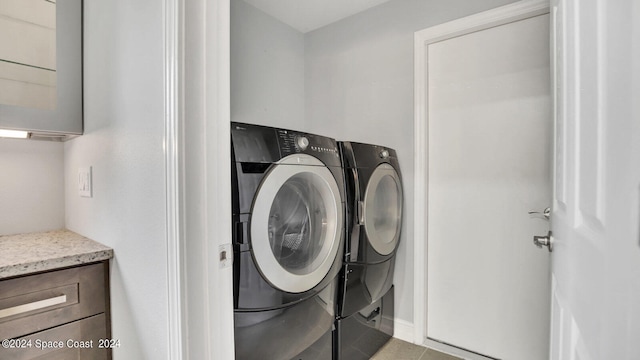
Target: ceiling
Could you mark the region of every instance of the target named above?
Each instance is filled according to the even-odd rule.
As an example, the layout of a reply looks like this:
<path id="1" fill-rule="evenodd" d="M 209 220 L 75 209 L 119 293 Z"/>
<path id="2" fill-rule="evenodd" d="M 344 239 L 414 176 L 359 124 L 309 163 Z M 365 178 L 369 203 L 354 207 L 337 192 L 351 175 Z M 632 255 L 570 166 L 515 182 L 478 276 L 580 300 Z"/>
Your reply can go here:
<path id="1" fill-rule="evenodd" d="M 370 8 L 391 0 L 243 0 L 273 17 L 291 26 L 300 32 L 305 33 L 319 28 Z"/>

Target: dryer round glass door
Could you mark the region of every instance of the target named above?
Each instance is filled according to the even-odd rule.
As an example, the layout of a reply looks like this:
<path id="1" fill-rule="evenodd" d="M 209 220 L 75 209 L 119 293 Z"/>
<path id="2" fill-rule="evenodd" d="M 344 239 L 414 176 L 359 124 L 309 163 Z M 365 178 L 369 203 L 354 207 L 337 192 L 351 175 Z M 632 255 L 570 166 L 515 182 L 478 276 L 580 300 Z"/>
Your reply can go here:
<path id="1" fill-rule="evenodd" d="M 343 223 L 342 201 L 338 185 L 331 172 L 317 159 L 308 155 L 292 155 L 283 159 L 269 171 L 261 184 L 254 200 L 251 225 L 251 239 L 254 259 L 261 273 L 269 283 L 280 290 L 296 293 L 307 291 L 319 284 L 331 269 L 340 248 Z"/>
<path id="2" fill-rule="evenodd" d="M 402 203 L 403 199 L 402 186 L 398 175 L 394 168 L 390 165 L 385 163 L 380 165 L 374 170 L 368 183 L 365 192 L 363 209 L 364 213 L 364 227 L 370 243 L 374 250 L 382 255 L 388 255 L 392 253 L 398 243 L 400 234 L 402 215 Z"/>

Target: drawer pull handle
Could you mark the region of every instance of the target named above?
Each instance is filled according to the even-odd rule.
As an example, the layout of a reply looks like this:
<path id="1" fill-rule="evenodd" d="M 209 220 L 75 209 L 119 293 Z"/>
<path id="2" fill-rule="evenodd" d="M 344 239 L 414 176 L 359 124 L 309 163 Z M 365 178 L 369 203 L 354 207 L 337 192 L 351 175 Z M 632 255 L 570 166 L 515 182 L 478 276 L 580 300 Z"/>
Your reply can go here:
<path id="1" fill-rule="evenodd" d="M 67 296 L 65 295 L 55 297 L 46 299 L 29 303 L 8 308 L 4 309 L 0 309 L 0 319 L 44 308 L 51 306 L 65 303 L 67 300 Z"/>

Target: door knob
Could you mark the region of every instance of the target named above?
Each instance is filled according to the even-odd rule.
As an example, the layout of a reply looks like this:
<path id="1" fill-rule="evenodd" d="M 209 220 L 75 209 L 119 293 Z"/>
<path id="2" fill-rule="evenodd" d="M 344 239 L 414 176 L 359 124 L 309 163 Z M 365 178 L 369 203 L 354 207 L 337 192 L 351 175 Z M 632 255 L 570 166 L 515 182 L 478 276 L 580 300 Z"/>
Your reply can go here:
<path id="1" fill-rule="evenodd" d="M 547 235 L 543 236 L 534 236 L 533 238 L 533 242 L 538 248 L 542 248 L 543 246 L 547 247 L 549 252 L 552 252 L 553 248 L 552 241 L 552 233 L 550 230 Z"/>
<path id="2" fill-rule="evenodd" d="M 550 207 L 548 207 L 542 212 L 530 211 L 527 213 L 531 216 L 539 217 L 546 220 L 549 220 L 551 212 L 551 211 Z"/>

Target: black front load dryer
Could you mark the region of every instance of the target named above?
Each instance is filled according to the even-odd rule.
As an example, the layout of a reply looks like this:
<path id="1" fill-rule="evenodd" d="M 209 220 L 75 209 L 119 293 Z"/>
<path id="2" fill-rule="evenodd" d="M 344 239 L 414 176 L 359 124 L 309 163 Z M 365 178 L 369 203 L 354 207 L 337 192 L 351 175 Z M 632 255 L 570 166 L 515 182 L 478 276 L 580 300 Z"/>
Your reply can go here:
<path id="1" fill-rule="evenodd" d="M 394 294 L 393 283 L 395 256 L 399 243 L 401 231 L 403 203 L 403 190 L 398 159 L 395 150 L 382 146 L 352 142 L 339 142 L 345 175 L 346 207 L 346 230 L 344 263 L 338 292 L 337 315 L 335 339 L 336 346 L 334 350 L 338 359 L 367 359 L 393 335 Z M 356 337 L 352 336 L 354 331 L 362 335 Z"/>
<path id="2" fill-rule="evenodd" d="M 344 247 L 344 191 L 341 161 L 336 141 L 330 138 L 290 130 L 238 123 L 231 123 L 234 272 L 234 303 L 235 349 L 237 359 L 330 359 L 332 355 L 332 330 L 334 323 L 338 276 L 342 263 Z"/>

